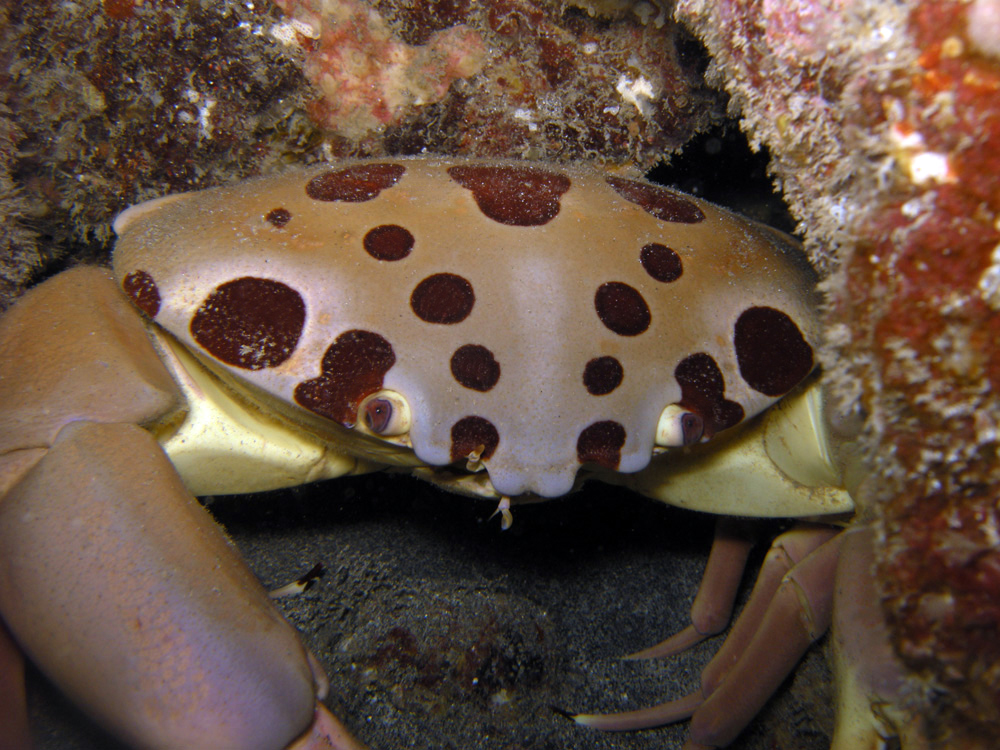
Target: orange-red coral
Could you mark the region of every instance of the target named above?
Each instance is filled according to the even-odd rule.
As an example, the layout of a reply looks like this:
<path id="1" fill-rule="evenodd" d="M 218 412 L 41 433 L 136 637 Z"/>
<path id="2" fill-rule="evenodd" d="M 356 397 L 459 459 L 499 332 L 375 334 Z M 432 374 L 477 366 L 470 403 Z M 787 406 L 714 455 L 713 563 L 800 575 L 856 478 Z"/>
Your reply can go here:
<path id="1" fill-rule="evenodd" d="M 995 425 L 1000 385 L 1000 309 L 992 282 L 1000 237 L 997 224 L 1000 196 L 995 187 L 1000 159 L 1000 72 L 995 61 L 975 53 L 965 32 L 967 3 L 922 3 L 911 16 L 911 30 L 920 53 L 899 113 L 924 151 L 945 161 L 948 171 L 939 179 L 903 184 L 864 222 L 873 240 L 852 262 L 858 308 L 868 310 L 872 342 L 881 362 L 883 397 L 892 400 L 886 411 L 893 416 L 883 437 L 899 467 L 898 491 L 883 506 L 886 548 L 879 567 L 886 607 L 901 657 L 934 688 L 947 690 L 934 706 L 936 739 L 945 746 L 970 747 L 989 741 L 1000 727 L 1000 573 L 997 436 Z"/>
<path id="2" fill-rule="evenodd" d="M 832 294 L 829 318 L 838 353 L 828 360 L 830 382 L 847 403 L 859 405 L 869 417 L 867 435 L 876 480 L 861 499 L 879 520 L 884 542 L 879 554 L 878 577 L 896 649 L 911 670 L 911 683 L 933 700 L 919 710 L 927 715 L 936 746 L 952 748 L 992 747 L 1000 731 L 1000 560 L 1000 397 L 1000 190 L 996 189 L 1000 165 L 1000 5 L 994 0 L 913 0 L 905 4 L 857 0 L 773 2 L 766 0 L 678 0 L 679 13 L 698 28 L 714 57 L 722 78 L 735 93 L 754 136 L 767 143 L 775 157 L 773 165 L 807 231 L 807 241 L 818 260 L 836 267 L 838 254 L 846 265 L 829 284 Z"/>

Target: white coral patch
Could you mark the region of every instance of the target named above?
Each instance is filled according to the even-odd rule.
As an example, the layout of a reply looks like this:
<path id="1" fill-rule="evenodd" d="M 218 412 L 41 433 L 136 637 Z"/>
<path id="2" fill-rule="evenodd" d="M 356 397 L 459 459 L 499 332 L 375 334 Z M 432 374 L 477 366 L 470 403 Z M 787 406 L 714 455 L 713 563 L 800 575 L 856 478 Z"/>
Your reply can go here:
<path id="1" fill-rule="evenodd" d="M 286 46 L 299 46 L 298 36 L 300 36 L 310 39 L 319 39 L 320 33 L 317 26 L 307 22 L 296 19 L 290 19 L 286 21 L 272 25 L 269 30 L 269 34 L 277 41 Z"/>
<path id="2" fill-rule="evenodd" d="M 908 173 L 911 181 L 916 185 L 924 185 L 930 183 L 949 183 L 957 181 L 956 175 L 946 154 L 927 150 L 925 140 L 920 133 L 903 126 L 896 122 L 889 130 L 889 137 L 900 163 Z"/>
<path id="3" fill-rule="evenodd" d="M 616 89 L 623 99 L 635 106 L 644 116 L 650 116 L 652 112 L 651 102 L 655 99 L 655 93 L 651 82 L 641 75 L 634 80 L 621 73 L 618 79 Z"/>
<path id="4" fill-rule="evenodd" d="M 199 126 L 199 138 L 211 139 L 213 128 L 211 120 L 211 113 L 218 101 L 209 96 L 203 95 L 195 89 L 189 87 L 183 93 L 186 99 L 193 104 L 197 106 L 198 112 L 197 122 Z M 182 112 L 179 119 L 190 124 L 196 121 L 186 113 Z"/>
<path id="5" fill-rule="evenodd" d="M 955 181 L 955 176 L 947 156 L 936 152 L 925 151 L 914 155 L 910 161 L 909 170 L 911 179 L 914 184 L 920 185 L 932 182 L 942 183 Z"/>

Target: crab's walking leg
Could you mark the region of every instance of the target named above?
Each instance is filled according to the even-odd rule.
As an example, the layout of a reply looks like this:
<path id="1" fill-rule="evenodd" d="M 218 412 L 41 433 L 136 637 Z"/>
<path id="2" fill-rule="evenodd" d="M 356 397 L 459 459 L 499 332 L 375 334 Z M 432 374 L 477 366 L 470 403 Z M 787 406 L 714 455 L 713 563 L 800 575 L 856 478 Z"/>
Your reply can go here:
<path id="1" fill-rule="evenodd" d="M 714 669 L 716 662 L 729 656 L 721 651 L 703 672 L 703 692 L 707 700 L 692 716 L 690 749 L 726 747 L 751 721 L 794 668 L 810 645 L 828 630 L 832 614 L 833 585 L 842 537 L 837 533 L 799 562 L 783 577 L 755 633 L 732 667 L 719 676 Z"/>
<path id="2" fill-rule="evenodd" d="M 788 532 L 774 541 L 748 603 L 722 648 L 702 673 L 702 691 L 647 709 L 608 715 L 578 715 L 577 722 L 602 730 L 625 731 L 651 727 L 691 717 L 691 739 L 686 747 L 693 750 L 726 746 L 743 730 L 794 667 L 810 644 L 825 632 L 830 623 L 833 579 L 840 546 L 840 536 L 830 527 L 806 527 Z"/>
<path id="3" fill-rule="evenodd" d="M 819 574 L 809 578 L 804 578 L 818 562 L 813 561 L 802 571 L 797 567 L 840 533 L 838 529 L 828 526 L 803 524 L 775 538 L 766 556 L 747 603 L 726 639 L 701 676 L 703 694 L 707 696 L 713 693 L 740 659 L 744 656 L 752 641 L 764 628 L 764 620 L 774 608 L 780 591 L 790 605 L 800 601 L 790 594 L 803 587 L 802 611 L 807 616 L 811 616 L 806 608 L 822 602 L 827 608 L 832 595 L 834 567 L 822 568 Z M 826 564 L 836 564 L 836 544 L 831 548 L 834 556 L 821 558 Z M 829 621 L 827 617 L 826 623 L 815 637 L 819 637 L 826 631 Z M 791 616 L 799 611 L 797 607 L 792 607 Z M 826 580 L 821 577 L 825 574 L 830 575 Z"/>
<path id="4" fill-rule="evenodd" d="M 746 524 L 731 518 L 720 517 L 716 523 L 716 529 L 712 547 L 702 580 L 690 611 L 691 625 L 656 645 L 625 657 L 631 659 L 662 658 L 681 652 L 724 630 L 729 622 L 748 556 L 754 543 Z"/>
<path id="5" fill-rule="evenodd" d="M 207 512 L 193 498 L 151 434 L 137 425 L 173 412 L 177 390 L 156 356 L 141 324 L 105 273 L 90 268 L 59 276 L 33 291 L 0 324 L 0 486 L 9 488 L 0 505 L 0 612 L 21 649 L 73 700 L 130 745 L 147 748 L 218 747 L 277 750 L 304 734 L 316 719 L 316 702 L 325 689 L 325 677 Z M 356 743 L 326 738 L 326 748 L 356 748 Z"/>
<path id="6" fill-rule="evenodd" d="M 880 608 L 874 578 L 874 531 L 870 525 L 859 525 L 845 532 L 844 549 L 838 566 L 832 639 L 837 689 L 837 716 L 831 750 L 878 750 L 886 745 L 886 738 L 898 736 L 902 747 L 908 750 L 928 750 L 926 727 L 918 708 L 906 710 L 907 704 L 920 705 L 916 695 L 906 695 L 913 688 L 907 685 L 904 669 L 892 649 L 888 629 Z"/>

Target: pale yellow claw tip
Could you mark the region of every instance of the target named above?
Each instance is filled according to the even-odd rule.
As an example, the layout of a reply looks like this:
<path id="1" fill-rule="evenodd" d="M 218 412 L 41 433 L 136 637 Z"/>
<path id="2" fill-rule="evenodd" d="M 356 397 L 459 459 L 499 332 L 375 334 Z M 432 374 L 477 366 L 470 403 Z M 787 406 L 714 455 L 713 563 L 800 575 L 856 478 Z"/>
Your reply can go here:
<path id="1" fill-rule="evenodd" d="M 368 750 L 366 746 L 353 738 L 343 725 L 321 704 L 317 704 L 313 722 L 305 733 L 288 746 L 287 750 Z"/>
<path id="2" fill-rule="evenodd" d="M 693 625 L 689 625 L 683 630 L 655 645 L 627 655 L 622 657 L 623 660 L 642 660 L 668 657 L 682 652 L 705 640 L 708 636 L 699 632 Z"/>
<path id="3" fill-rule="evenodd" d="M 327 696 L 329 692 L 329 680 L 322 665 L 312 651 L 307 648 L 306 652 L 308 663 L 312 674 L 317 702 L 323 701 Z M 318 705 L 323 706 L 319 702 Z"/>
<path id="4" fill-rule="evenodd" d="M 698 707 L 705 701 L 700 690 L 678 699 L 654 706 L 637 710 L 611 714 L 578 714 L 570 717 L 578 724 L 603 731 L 632 731 L 661 726 L 690 718 Z"/>

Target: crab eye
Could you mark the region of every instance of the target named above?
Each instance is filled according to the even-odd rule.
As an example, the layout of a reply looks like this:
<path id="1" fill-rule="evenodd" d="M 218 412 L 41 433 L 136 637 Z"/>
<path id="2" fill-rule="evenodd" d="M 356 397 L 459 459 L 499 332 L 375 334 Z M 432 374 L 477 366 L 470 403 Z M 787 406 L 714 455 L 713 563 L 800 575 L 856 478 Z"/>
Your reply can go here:
<path id="1" fill-rule="evenodd" d="M 701 440 L 704 429 L 704 423 L 701 416 L 676 404 L 671 404 L 666 407 L 661 414 L 657 427 L 655 441 L 657 445 L 664 447 L 676 447 L 693 445 Z"/>
<path id="2" fill-rule="evenodd" d="M 406 433 L 410 430 L 411 418 L 409 406 L 406 400 L 397 392 L 388 390 L 382 390 L 368 396 L 360 405 L 359 412 L 361 419 L 359 423 L 367 431 L 380 436 L 398 436 Z"/>

